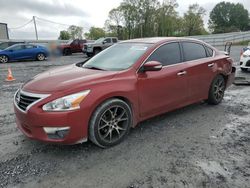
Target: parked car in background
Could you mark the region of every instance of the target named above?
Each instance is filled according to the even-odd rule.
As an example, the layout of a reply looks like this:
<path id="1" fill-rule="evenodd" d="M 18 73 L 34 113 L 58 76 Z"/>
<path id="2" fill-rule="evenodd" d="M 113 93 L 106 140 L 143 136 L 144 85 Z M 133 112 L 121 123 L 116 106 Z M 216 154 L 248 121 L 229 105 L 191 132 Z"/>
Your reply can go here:
<path id="1" fill-rule="evenodd" d="M 246 71 L 250 68 L 250 43 L 248 46 L 242 49 L 241 53 L 240 64 L 241 70 L 245 72 Z"/>
<path id="2" fill-rule="evenodd" d="M 4 42 L 0 43 L 0 50 L 3 50 L 11 46 L 17 44 L 21 44 L 25 42 L 16 42 L 10 41 L 8 42 Z"/>
<path id="3" fill-rule="evenodd" d="M 240 59 L 240 64 L 241 70 L 245 72 L 246 71 L 250 68 L 250 49 L 248 50 L 246 50 L 242 55 Z"/>
<path id="4" fill-rule="evenodd" d="M 97 145 L 104 148 L 120 143 L 128 134 L 131 127 L 135 127 L 139 122 L 157 115 L 194 103 L 205 100 L 210 104 L 217 105 L 222 101 L 226 88 L 234 81 L 235 71 L 232 59 L 211 46 L 201 41 L 192 39 L 170 37 L 172 38 L 157 38 L 137 39 L 125 41 L 112 46 L 85 62 L 65 66 L 41 73 L 25 84 L 15 93 L 14 104 L 17 126 L 27 137 L 47 142 L 66 144 L 78 143 L 90 140 Z"/>
<path id="5" fill-rule="evenodd" d="M 99 53 L 103 50 L 109 47 L 118 42 L 118 38 L 116 37 L 104 37 L 106 38 L 101 38 L 97 40 L 93 43 L 88 43 L 84 45 L 83 49 L 82 50 L 84 54 L 85 52 L 87 56 L 90 57 Z"/>
<path id="6" fill-rule="evenodd" d="M 42 61 L 46 59 L 47 56 L 48 58 L 49 53 L 47 49 L 47 48 L 44 47 L 39 45 L 31 44 L 16 44 L 9 47 L 4 50 L 0 50 L 0 63 L 6 63 L 10 61 L 21 60 L 35 60 Z"/>
<path id="7" fill-rule="evenodd" d="M 70 54 L 74 53 L 82 52 L 83 45 L 88 42 L 86 41 L 88 40 L 82 39 L 84 40 L 80 39 L 74 39 L 76 40 L 71 40 L 67 42 L 69 43 L 59 45 L 59 48 L 62 54 L 65 55 L 72 55 Z"/>

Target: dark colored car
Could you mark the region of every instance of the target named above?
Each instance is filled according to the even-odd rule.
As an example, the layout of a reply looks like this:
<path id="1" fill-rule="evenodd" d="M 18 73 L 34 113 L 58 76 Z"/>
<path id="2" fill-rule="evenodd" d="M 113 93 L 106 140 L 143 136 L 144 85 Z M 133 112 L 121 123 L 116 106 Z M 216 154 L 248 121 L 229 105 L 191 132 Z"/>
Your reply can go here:
<path id="1" fill-rule="evenodd" d="M 85 43 L 87 43 L 87 40 L 84 40 L 76 39 L 74 40 L 70 40 L 68 43 L 60 45 L 59 48 L 63 55 L 72 55 L 70 54 L 74 53 L 82 52 L 82 49 Z"/>
<path id="2" fill-rule="evenodd" d="M 90 140 L 101 147 L 108 147 L 119 143 L 125 138 L 131 127 L 135 127 L 139 122 L 157 115 L 194 103 L 205 100 L 210 104 L 218 104 L 222 101 L 225 89 L 234 81 L 235 69 L 231 58 L 205 43 L 194 39 L 178 38 L 149 38 L 125 41 L 112 46 L 85 62 L 53 69 L 38 75 L 19 89 L 15 94 L 14 105 L 17 125 L 22 132 L 30 138 L 47 142 L 67 144 L 73 144 Z"/>
<path id="3" fill-rule="evenodd" d="M 0 43 L 0 50 L 3 50 L 13 45 L 18 44 L 22 44 L 25 42 L 4 42 Z"/>
<path id="4" fill-rule="evenodd" d="M 49 53 L 47 49 L 45 47 L 33 44 L 16 44 L 9 47 L 4 50 L 0 50 L 0 63 L 6 63 L 10 61 L 25 60 L 37 60 L 42 61 L 46 59 L 47 56 L 48 58 Z"/>

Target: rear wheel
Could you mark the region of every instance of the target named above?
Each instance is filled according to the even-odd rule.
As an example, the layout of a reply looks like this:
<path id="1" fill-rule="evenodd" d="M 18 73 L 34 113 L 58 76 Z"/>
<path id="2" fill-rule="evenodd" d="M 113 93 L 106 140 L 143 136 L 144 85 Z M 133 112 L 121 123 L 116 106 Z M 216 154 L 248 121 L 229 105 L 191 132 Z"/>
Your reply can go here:
<path id="1" fill-rule="evenodd" d="M 248 68 L 242 68 L 240 69 L 244 72 L 247 72 Z"/>
<path id="2" fill-rule="evenodd" d="M 4 55 L 0 55 L 0 63 L 7 63 L 9 60 L 8 56 Z"/>
<path id="3" fill-rule="evenodd" d="M 221 75 L 219 75 L 215 77 L 210 87 L 208 101 L 209 104 L 217 105 L 218 104 L 221 102 L 224 96 L 225 88 L 226 90 L 226 85 L 224 77 Z"/>
<path id="4" fill-rule="evenodd" d="M 37 60 L 40 61 L 44 61 L 46 57 L 45 56 L 43 53 L 38 53 L 37 56 Z"/>
<path id="5" fill-rule="evenodd" d="M 65 50 L 64 48 L 63 55 L 67 55 L 65 56 L 70 55 L 72 54 L 72 53 L 70 49 L 68 48 L 66 48 Z"/>
<path id="6" fill-rule="evenodd" d="M 94 113 L 91 118 L 89 130 L 89 137 L 92 142 L 101 147 L 104 148 L 113 146 L 121 142 L 126 136 L 129 132 L 132 122 L 132 113 L 130 108 L 128 104 L 125 102 L 121 100 L 117 99 L 110 99 L 99 106 Z"/>

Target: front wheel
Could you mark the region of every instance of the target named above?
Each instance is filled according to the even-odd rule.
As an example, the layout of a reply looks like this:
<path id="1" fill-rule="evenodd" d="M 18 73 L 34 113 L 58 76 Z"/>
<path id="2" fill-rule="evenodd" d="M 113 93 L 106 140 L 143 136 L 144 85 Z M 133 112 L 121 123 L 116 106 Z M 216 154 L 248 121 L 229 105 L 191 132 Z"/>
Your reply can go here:
<path id="1" fill-rule="evenodd" d="M 10 60 L 9 59 L 6 55 L 0 55 L 0 63 L 6 63 Z"/>
<path id="2" fill-rule="evenodd" d="M 224 96 L 225 88 L 226 90 L 226 85 L 224 77 L 221 75 L 219 75 L 215 77 L 210 87 L 208 101 L 209 104 L 217 105 L 218 104 L 221 102 Z"/>
<path id="3" fill-rule="evenodd" d="M 96 55 L 101 52 L 101 49 L 98 48 L 94 49 L 94 50 L 93 54 Z"/>
<path id="4" fill-rule="evenodd" d="M 94 113 L 91 118 L 90 124 L 89 127 L 89 137 L 92 142 L 101 147 L 104 148 L 110 147 L 115 145 L 121 142 L 126 136 L 129 132 L 132 122 L 132 113 L 129 105 L 125 102 L 121 100 L 117 99 L 110 99 L 99 106 Z"/>
<path id="5" fill-rule="evenodd" d="M 46 57 L 45 56 L 43 53 L 38 53 L 37 56 L 37 60 L 40 61 L 44 61 Z"/>

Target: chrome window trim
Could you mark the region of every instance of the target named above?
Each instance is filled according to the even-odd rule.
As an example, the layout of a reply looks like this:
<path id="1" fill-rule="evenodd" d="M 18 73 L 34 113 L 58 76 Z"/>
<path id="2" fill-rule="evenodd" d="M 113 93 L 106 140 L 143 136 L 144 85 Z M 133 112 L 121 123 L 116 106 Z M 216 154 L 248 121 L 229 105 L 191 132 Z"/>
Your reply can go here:
<path id="1" fill-rule="evenodd" d="M 50 94 L 39 94 L 27 92 L 20 89 L 18 89 L 15 94 L 14 97 L 14 104 L 18 109 L 19 110 L 24 113 L 28 113 L 27 112 L 31 107 L 39 102 L 44 99 L 50 96 Z M 19 91 L 21 91 L 19 92 L 27 96 L 32 97 L 41 98 L 27 106 L 26 110 L 25 111 L 20 108 L 19 109 L 18 103 L 17 105 L 15 98 L 16 100 L 16 96 Z"/>
<path id="2" fill-rule="evenodd" d="M 137 71 L 136 72 L 136 73 L 140 73 L 139 72 L 141 68 L 146 62 L 153 53 L 158 49 L 164 45 L 172 43 L 178 43 L 180 44 L 178 45 L 182 45 L 180 43 L 182 42 L 189 42 L 201 44 L 204 48 L 205 49 L 204 45 L 206 45 L 195 41 L 183 40 L 177 41 L 179 40 L 174 40 L 172 41 L 168 41 L 160 45 L 151 52 L 147 57 L 141 64 Z M 194 60 L 186 61 L 182 61 L 182 62 L 170 65 L 166 65 L 161 68 L 169 67 L 181 64 L 187 63 L 191 61 L 195 61 L 204 59 L 211 58 L 215 57 L 215 50 L 211 48 L 213 51 L 213 56 L 209 57 L 202 58 Z M 180 52 L 183 57 L 182 51 L 181 53 L 182 49 L 180 49 Z M 183 48 L 181 46 L 179 47 Z"/>

